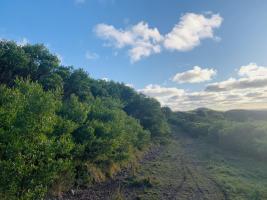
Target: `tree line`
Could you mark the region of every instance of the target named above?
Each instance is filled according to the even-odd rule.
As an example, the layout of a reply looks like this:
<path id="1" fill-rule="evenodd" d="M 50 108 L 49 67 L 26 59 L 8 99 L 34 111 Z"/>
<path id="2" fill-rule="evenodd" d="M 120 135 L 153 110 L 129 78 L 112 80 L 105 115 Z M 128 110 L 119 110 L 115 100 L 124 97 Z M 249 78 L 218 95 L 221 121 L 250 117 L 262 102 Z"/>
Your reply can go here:
<path id="1" fill-rule="evenodd" d="M 170 132 L 169 125 L 160 105 L 156 100 L 138 93 L 133 89 L 121 83 L 93 79 L 84 70 L 62 65 L 56 55 L 52 54 L 45 46 L 40 44 L 21 46 L 12 41 L 0 40 L 0 47 L 0 188 L 0 199 L 43 199 L 47 194 L 56 195 L 74 186 L 85 186 L 111 177 L 122 168 L 135 159 L 139 152 L 143 151 L 155 138 L 166 137 Z"/>
<path id="2" fill-rule="evenodd" d="M 220 112 L 207 109 L 201 109 L 185 112 L 174 112 L 167 107 L 161 107 L 159 102 L 140 93 L 122 83 L 93 79 L 82 69 L 62 65 L 56 55 L 50 52 L 44 45 L 38 44 L 21 46 L 12 41 L 0 40 L 0 199 L 7 200 L 13 200 L 43 199 L 48 195 L 58 195 L 74 186 L 86 186 L 112 177 L 119 171 L 130 163 L 135 161 L 139 154 L 156 141 L 162 141 L 173 133 L 183 133 L 194 138 L 203 138 L 208 142 L 232 152 L 251 156 L 261 160 L 267 161 L 267 111 L 236 111 Z"/>

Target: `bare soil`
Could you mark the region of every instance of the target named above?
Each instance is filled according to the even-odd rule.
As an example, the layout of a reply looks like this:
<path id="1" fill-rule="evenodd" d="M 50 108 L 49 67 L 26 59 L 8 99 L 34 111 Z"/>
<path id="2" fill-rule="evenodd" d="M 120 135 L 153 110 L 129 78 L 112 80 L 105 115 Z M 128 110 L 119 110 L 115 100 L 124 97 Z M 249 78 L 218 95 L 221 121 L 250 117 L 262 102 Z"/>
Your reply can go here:
<path id="1" fill-rule="evenodd" d="M 150 200 L 156 199 L 165 200 L 223 200 L 228 199 L 226 194 L 203 167 L 201 161 L 196 160 L 191 150 L 190 145 L 193 145 L 192 139 L 188 138 L 170 139 L 167 145 L 152 148 L 143 158 L 140 162 L 140 166 L 134 177 L 130 171 L 125 169 L 118 174 L 113 180 L 109 180 L 103 183 L 95 184 L 88 188 L 76 190 L 67 193 L 60 199 L 67 200 L 109 200 L 122 199 L 137 200 L 139 199 Z"/>

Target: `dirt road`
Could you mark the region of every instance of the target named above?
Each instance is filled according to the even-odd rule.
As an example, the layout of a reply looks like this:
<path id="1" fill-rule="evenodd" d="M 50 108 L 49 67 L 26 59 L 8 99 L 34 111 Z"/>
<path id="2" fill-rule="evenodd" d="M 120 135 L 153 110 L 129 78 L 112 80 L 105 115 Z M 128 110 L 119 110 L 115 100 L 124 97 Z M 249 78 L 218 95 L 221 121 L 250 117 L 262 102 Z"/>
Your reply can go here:
<path id="1" fill-rule="evenodd" d="M 217 184 L 201 166 L 201 162 L 193 158 L 193 154 L 190 150 L 190 145 L 193 145 L 191 139 L 187 138 L 180 139 L 174 139 L 170 140 L 168 145 L 159 147 L 154 149 L 147 154 L 141 162 L 140 168 L 136 174 L 135 177 L 129 178 L 129 174 L 126 170 L 118 175 L 115 180 L 111 180 L 105 183 L 95 185 L 90 188 L 83 190 L 74 191 L 74 195 L 70 194 L 66 195 L 63 199 L 76 200 L 92 200 L 105 199 L 109 200 L 116 199 L 130 199 L 135 200 L 139 199 L 150 200 L 156 199 L 165 200 L 223 200 L 227 199 L 227 197 Z"/>

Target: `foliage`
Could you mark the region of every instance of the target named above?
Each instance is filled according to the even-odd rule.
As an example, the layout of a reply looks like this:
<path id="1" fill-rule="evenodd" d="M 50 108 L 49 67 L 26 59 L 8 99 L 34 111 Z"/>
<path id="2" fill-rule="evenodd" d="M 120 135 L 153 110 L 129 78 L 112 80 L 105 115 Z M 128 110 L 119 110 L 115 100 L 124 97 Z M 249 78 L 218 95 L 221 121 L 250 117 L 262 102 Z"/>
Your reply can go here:
<path id="1" fill-rule="evenodd" d="M 168 116 L 168 120 L 170 124 L 182 130 L 192 137 L 204 137 L 208 139 L 212 144 L 218 145 L 222 148 L 230 150 L 234 152 L 243 154 L 248 156 L 252 156 L 259 159 L 263 160 L 267 160 L 267 129 L 266 122 L 259 120 L 258 115 L 257 115 L 256 119 L 250 118 L 240 120 L 236 121 L 233 121 L 233 115 L 229 116 L 229 111 L 224 113 L 210 110 L 206 109 L 201 109 L 199 110 L 183 113 L 180 112 L 172 113 Z M 251 115 L 247 110 L 247 115 L 256 116 L 253 110 Z M 262 112 L 260 110 L 260 116 L 263 116 Z M 236 112 L 234 116 L 238 115 Z"/>
<path id="2" fill-rule="evenodd" d="M 148 129 L 152 134 L 152 136 L 163 136 L 169 134 L 170 131 L 165 117 L 160 107 L 160 104 L 154 99 L 146 97 L 142 95 L 138 95 L 125 107 L 125 111 L 130 115 L 140 120 L 140 122 L 144 128 Z"/>
<path id="3" fill-rule="evenodd" d="M 70 66 L 61 66 L 58 58 L 48 50 L 45 46 L 41 44 L 21 46 L 11 41 L 0 40 L 0 199 L 42 199 L 47 195 L 57 195 L 75 185 L 85 185 L 104 180 L 112 176 L 128 163 L 153 140 L 162 143 L 168 143 L 167 137 L 170 133 L 170 127 L 173 132 L 182 130 L 192 137 L 204 137 L 213 144 L 236 153 L 242 153 L 264 161 L 267 159 L 267 112 L 232 111 L 224 112 L 219 112 L 203 108 L 188 112 L 173 112 L 168 108 L 161 108 L 160 103 L 153 99 L 140 94 L 131 88 L 117 82 L 92 79 L 87 72 L 81 69 L 75 69 Z M 253 193 L 250 198 L 258 199 L 258 193 Z M 149 183 L 149 179 L 144 181 Z"/>
<path id="4" fill-rule="evenodd" d="M 69 156 L 73 147 L 73 143 L 68 135 L 63 134 L 59 137 L 55 137 L 51 134 L 57 118 L 56 110 L 60 105 L 60 101 L 58 101 L 52 92 L 44 92 L 41 86 L 36 83 L 25 82 L 21 81 L 16 81 L 16 86 L 13 90 L 2 85 L 0 88 L 0 117 L 1 121 L 0 138 L 0 195 L 2 199 L 40 199 L 45 195 L 49 186 L 57 179 L 59 174 L 71 170 L 71 166 L 72 162 Z"/>
<path id="5" fill-rule="evenodd" d="M 54 55 L 42 44 L 21 46 L 11 41 L 0 40 L 0 199 L 42 199 L 47 195 L 57 195 L 75 185 L 85 185 L 111 177 L 129 162 L 133 160 L 138 152 L 142 150 L 150 141 L 150 137 L 161 137 L 169 133 L 169 127 L 158 102 L 139 94 L 135 90 L 120 83 L 116 83 L 112 81 L 95 80 L 90 78 L 89 74 L 81 69 L 74 69 L 68 66 L 61 66 L 58 58 Z"/>

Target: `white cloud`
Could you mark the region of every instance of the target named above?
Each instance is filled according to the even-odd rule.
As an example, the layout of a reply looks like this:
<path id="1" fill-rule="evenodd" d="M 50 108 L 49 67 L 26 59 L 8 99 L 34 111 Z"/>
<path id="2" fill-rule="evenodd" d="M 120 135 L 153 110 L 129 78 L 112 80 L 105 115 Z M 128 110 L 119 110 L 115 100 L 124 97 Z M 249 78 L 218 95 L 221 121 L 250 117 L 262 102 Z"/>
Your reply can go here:
<path id="1" fill-rule="evenodd" d="M 261 66 L 259 66 L 255 63 L 249 63 L 249 64 L 245 66 L 241 66 L 238 72 L 239 75 L 242 76 L 247 77 L 254 78 L 258 77 L 256 78 L 262 77 L 266 78 L 267 76 L 267 67 Z"/>
<path id="2" fill-rule="evenodd" d="M 194 66 L 192 70 L 189 70 L 181 73 L 177 73 L 171 80 L 177 83 L 198 83 L 208 81 L 212 79 L 212 77 L 216 75 L 216 70 L 215 70 L 211 68 L 202 68 L 198 66 Z"/>
<path id="3" fill-rule="evenodd" d="M 209 38 L 213 38 L 217 39 L 214 36 L 214 28 L 219 28 L 223 20 L 221 16 L 217 14 L 209 15 L 206 16 L 193 13 L 187 13 L 181 17 L 180 22 L 177 24 L 175 26 L 170 33 L 167 34 L 165 38 L 164 43 L 165 48 L 172 50 L 185 51 L 190 50 L 199 45 L 201 40 L 202 39 Z"/>
<path id="4" fill-rule="evenodd" d="M 159 43 L 162 39 L 162 37 L 159 32 L 156 28 L 149 28 L 148 24 L 144 22 L 139 22 L 139 23 L 125 30 L 120 29 L 116 29 L 116 28 L 110 25 L 102 24 L 98 24 L 95 29 L 97 36 L 108 41 L 108 45 L 114 46 L 116 48 L 120 48 L 129 47 L 129 55 L 132 62 L 135 62 L 154 53 L 159 53 L 161 50 Z"/>
<path id="5" fill-rule="evenodd" d="M 139 91 L 148 95 L 152 97 L 170 97 L 176 95 L 176 96 L 180 96 L 184 94 L 186 92 L 182 89 L 178 89 L 174 87 L 168 87 L 170 88 L 164 87 L 162 87 L 159 85 L 148 84 L 144 89 L 139 90 Z"/>
<path id="6" fill-rule="evenodd" d="M 89 60 L 94 60 L 99 58 L 99 55 L 95 53 L 88 51 L 86 51 L 85 56 L 86 59 Z"/>
<path id="7" fill-rule="evenodd" d="M 224 91 L 235 90 L 257 88 L 263 88 L 267 87 L 267 67 L 262 66 L 258 66 L 258 65 L 254 63 L 251 63 L 245 66 L 241 66 L 237 74 L 241 77 L 239 78 L 230 78 L 224 81 L 214 83 L 207 85 L 206 90 L 209 91 L 217 92 Z"/>
<path id="8" fill-rule="evenodd" d="M 136 62 L 143 58 L 147 57 L 153 54 L 161 53 L 163 47 L 169 50 L 174 50 L 183 51 L 192 49 L 200 44 L 200 39 L 210 38 L 214 38 L 214 40 L 219 37 L 214 36 L 214 28 L 218 28 L 222 22 L 222 17 L 217 14 L 212 15 L 208 14 L 204 15 L 191 13 L 187 13 L 181 17 L 181 21 L 173 28 L 171 32 L 165 35 L 165 36 L 160 33 L 157 28 L 150 28 L 146 22 L 142 21 L 135 25 L 129 27 L 125 29 L 118 29 L 111 25 L 105 24 L 99 24 L 95 27 L 95 31 L 97 36 L 107 41 L 107 46 L 112 46 L 119 49 L 124 48 L 128 48 L 128 52 L 132 62 Z"/>
<path id="9" fill-rule="evenodd" d="M 150 97 L 156 98 L 162 105 L 168 106 L 172 107 L 168 104 L 168 99 L 169 99 L 175 96 L 180 97 L 184 96 L 185 92 L 183 89 L 179 89 L 174 87 L 163 87 L 159 85 L 155 85 L 151 84 L 149 85 L 148 85 L 144 88 L 143 89 L 139 89 L 138 92 L 140 92 Z"/>
<path id="10" fill-rule="evenodd" d="M 237 73 L 240 77 L 238 78 L 230 78 L 224 81 L 207 85 L 206 89 L 204 90 L 194 92 L 181 89 L 174 87 L 169 87 L 157 85 L 149 85 L 142 89 L 138 90 L 146 95 L 156 98 L 163 106 L 168 106 L 174 110 L 191 110 L 200 107 L 206 107 L 218 110 L 239 109 L 252 109 L 267 108 L 267 67 L 259 66 L 253 62 L 248 65 L 240 67 Z"/>
<path id="11" fill-rule="evenodd" d="M 241 89 L 255 88 L 259 88 L 266 87 L 267 85 L 267 78 L 252 78 L 254 79 L 247 78 L 243 78 L 237 79 L 233 78 L 229 78 L 228 80 L 220 82 L 210 84 L 206 87 L 206 91 L 218 92 L 225 91 Z"/>
<path id="12" fill-rule="evenodd" d="M 244 108 L 250 109 L 257 108 L 267 108 L 267 89 L 262 90 L 260 89 L 254 89 L 253 92 L 250 90 L 239 90 L 218 92 L 202 91 L 192 92 L 177 88 L 173 87 L 165 87 L 157 85 L 148 85 L 143 89 L 137 90 L 140 92 L 148 96 L 155 98 L 160 102 L 162 106 L 168 106 L 172 109 L 177 111 L 178 110 L 183 111 L 195 109 L 201 107 L 205 107 L 218 110 L 224 110 Z"/>

